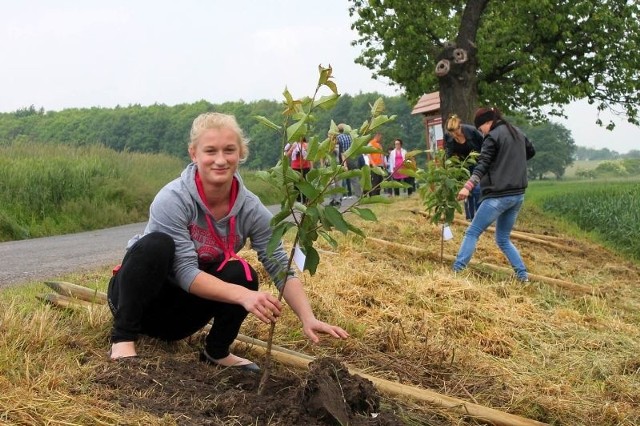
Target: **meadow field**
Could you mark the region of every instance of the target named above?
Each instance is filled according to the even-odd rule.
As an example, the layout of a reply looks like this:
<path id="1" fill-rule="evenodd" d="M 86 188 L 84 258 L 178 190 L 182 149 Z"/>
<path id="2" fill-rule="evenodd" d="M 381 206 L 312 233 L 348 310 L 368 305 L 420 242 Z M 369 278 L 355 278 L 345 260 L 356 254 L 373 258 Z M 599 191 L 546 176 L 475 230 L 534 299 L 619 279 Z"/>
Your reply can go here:
<path id="1" fill-rule="evenodd" d="M 7 241 L 56 235 L 97 229 L 144 221 L 148 216 L 148 207 L 154 196 L 161 187 L 178 176 L 186 164 L 183 160 L 168 155 L 119 152 L 97 145 L 75 147 L 63 145 L 28 143 L 24 142 L 0 147 L 0 241 Z M 249 171 L 245 176 L 247 185 L 259 194 L 266 204 L 276 204 L 275 191 Z"/>
<path id="2" fill-rule="evenodd" d="M 640 262 L 640 241 L 637 237 L 640 233 L 640 179 L 630 180 L 595 180 L 556 182 L 551 181 L 539 182 L 532 182 L 527 193 L 527 199 L 536 207 L 548 215 L 556 216 L 562 219 L 568 227 L 576 227 L 593 239 L 602 243 L 617 251 L 626 255 L 635 260 Z"/>

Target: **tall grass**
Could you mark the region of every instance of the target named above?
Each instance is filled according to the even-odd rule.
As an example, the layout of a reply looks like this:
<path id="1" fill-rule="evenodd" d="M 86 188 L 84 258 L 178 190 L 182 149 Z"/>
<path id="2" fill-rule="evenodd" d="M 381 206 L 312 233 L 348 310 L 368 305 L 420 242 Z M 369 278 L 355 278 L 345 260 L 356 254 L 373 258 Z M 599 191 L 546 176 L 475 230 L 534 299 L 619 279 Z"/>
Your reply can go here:
<path id="1" fill-rule="evenodd" d="M 148 205 L 159 188 L 171 179 L 176 178 L 184 165 L 183 160 L 165 155 L 118 152 L 99 146 L 76 147 L 22 142 L 0 147 L 0 241 L 29 238 L 95 229 L 145 220 L 148 213 Z"/>
<path id="2" fill-rule="evenodd" d="M 0 241 L 6 241 L 47 236 L 97 229 L 147 220 L 149 204 L 159 189 L 179 175 L 186 163 L 181 159 L 163 154 L 146 154 L 116 151 L 97 145 L 76 147 L 61 145 L 31 143 L 25 140 L 8 145 L 0 145 Z M 255 172 L 241 170 L 244 182 L 265 204 L 275 204 L 279 202 L 277 191 L 255 176 Z"/>
<path id="3" fill-rule="evenodd" d="M 609 181 L 595 182 L 562 182 L 533 184 L 529 193 L 533 202 L 546 212 L 556 214 L 578 226 L 582 230 L 591 233 L 604 243 L 614 249 L 635 259 L 640 261 L 640 241 L 637 237 L 640 233 L 640 183 L 636 181 Z"/>

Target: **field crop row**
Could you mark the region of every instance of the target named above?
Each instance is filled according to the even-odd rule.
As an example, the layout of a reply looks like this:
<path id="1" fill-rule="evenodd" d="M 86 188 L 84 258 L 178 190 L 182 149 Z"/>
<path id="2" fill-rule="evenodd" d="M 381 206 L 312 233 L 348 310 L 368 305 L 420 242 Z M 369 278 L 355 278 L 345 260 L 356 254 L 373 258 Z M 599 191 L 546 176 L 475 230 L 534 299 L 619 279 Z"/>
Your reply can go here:
<path id="1" fill-rule="evenodd" d="M 640 259 L 640 205 L 640 184 L 636 182 L 612 182 L 567 186 L 543 198 L 541 203 L 544 211 L 557 214 L 574 223 L 584 231 L 592 232 L 613 248 L 636 259 Z"/>

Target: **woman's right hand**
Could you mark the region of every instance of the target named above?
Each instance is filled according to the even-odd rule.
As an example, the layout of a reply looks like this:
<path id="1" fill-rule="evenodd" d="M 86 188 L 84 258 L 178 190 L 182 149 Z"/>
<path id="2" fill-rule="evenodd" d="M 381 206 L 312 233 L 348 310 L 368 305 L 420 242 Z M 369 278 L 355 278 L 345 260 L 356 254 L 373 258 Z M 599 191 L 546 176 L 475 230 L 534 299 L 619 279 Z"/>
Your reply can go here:
<path id="1" fill-rule="evenodd" d="M 282 304 L 276 297 L 269 293 L 257 291 L 247 290 L 247 294 L 242 300 L 241 304 L 248 312 L 253 314 L 260 320 L 268 324 L 275 322 L 277 318 L 281 315 Z"/>
<path id="2" fill-rule="evenodd" d="M 466 199 L 469 195 L 469 190 L 463 187 L 459 192 L 457 196 L 457 200 L 461 201 Z"/>

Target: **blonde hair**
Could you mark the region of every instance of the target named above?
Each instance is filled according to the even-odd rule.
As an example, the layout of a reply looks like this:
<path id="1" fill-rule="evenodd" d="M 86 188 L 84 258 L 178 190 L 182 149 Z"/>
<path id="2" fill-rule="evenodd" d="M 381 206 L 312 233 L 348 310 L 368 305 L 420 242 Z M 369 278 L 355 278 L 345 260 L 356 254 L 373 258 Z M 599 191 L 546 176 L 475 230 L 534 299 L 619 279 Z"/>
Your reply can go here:
<path id="1" fill-rule="evenodd" d="M 246 162 L 249 152 L 248 144 L 249 140 L 245 136 L 243 131 L 237 122 L 235 117 L 231 115 L 213 112 L 200 114 L 193 122 L 190 132 L 190 138 L 189 149 L 195 148 L 198 140 L 204 131 L 212 129 L 219 129 L 226 128 L 231 130 L 237 135 L 240 154 L 240 163 Z"/>
<path id="2" fill-rule="evenodd" d="M 457 130 L 461 127 L 461 120 L 456 114 L 452 114 L 449 118 L 446 123 L 446 130 L 449 132 L 453 132 Z"/>

